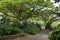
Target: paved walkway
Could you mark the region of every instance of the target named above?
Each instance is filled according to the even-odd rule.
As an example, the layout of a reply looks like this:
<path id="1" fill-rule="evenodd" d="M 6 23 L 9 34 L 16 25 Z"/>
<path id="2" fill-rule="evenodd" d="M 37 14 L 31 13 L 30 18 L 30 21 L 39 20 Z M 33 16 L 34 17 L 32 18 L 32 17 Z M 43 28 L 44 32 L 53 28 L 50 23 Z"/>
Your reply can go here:
<path id="1" fill-rule="evenodd" d="M 22 39 L 20 40 L 49 40 L 48 37 L 49 30 L 47 29 L 45 30 L 44 30 L 39 34 L 35 35 Z M 19 40 L 21 39 L 16 39 Z"/>

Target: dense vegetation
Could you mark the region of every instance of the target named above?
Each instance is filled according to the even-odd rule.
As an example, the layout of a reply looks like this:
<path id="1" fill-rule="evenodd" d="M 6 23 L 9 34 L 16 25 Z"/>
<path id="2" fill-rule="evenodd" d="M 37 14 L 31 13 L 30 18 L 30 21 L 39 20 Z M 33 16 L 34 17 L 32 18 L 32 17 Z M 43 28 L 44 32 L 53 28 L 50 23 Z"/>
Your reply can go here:
<path id="1" fill-rule="evenodd" d="M 48 10 L 48 6 L 50 8 L 50 7 L 53 7 L 53 5 L 51 5 L 49 1 L 44 1 L 44 0 L 39 1 L 39 0 L 36 1 L 36 0 L 33 1 L 33 0 L 30 1 L 30 0 L 29 1 L 27 0 L 22 1 L 22 0 L 11 0 L 10 2 L 9 0 L 0 0 L 0 2 L 1 4 L 0 4 L 0 13 L 2 14 L 0 16 L 1 16 L 1 19 L 0 19 L 0 25 L 2 26 L 0 28 L 1 31 L 0 31 L 0 35 L 3 36 L 5 35 L 19 34 L 19 33 L 29 33 L 29 34 L 35 34 L 41 31 L 41 25 L 38 23 L 37 22 L 31 22 L 31 21 L 28 21 L 30 18 L 31 20 L 37 20 L 38 19 L 40 20 L 40 19 L 42 20 L 45 21 L 45 24 L 47 20 L 49 20 L 49 18 L 48 18 L 49 16 L 48 15 L 50 15 L 50 13 L 48 13 L 48 12 L 51 12 L 51 10 Z M 44 9 L 44 7 L 47 7 L 47 9 L 46 9 L 44 11 L 42 9 Z M 49 3 L 49 4 L 46 4 L 46 2 Z M 45 18 L 46 20 L 44 20 Z M 50 6 L 49 5 L 50 4 Z M 52 10 L 52 11 L 54 11 Z M 47 11 L 49 11 L 47 12 Z M 42 12 L 44 12 L 42 13 Z M 46 14 L 48 14 L 46 15 Z M 40 6 L 41 6 L 41 7 Z M 44 16 L 45 15 L 45 16 Z M 36 19 L 35 19 L 36 18 Z"/>
<path id="2" fill-rule="evenodd" d="M 60 26 L 55 27 L 53 30 L 52 29 L 49 35 L 49 38 L 52 40 L 60 40 Z"/>
<path id="3" fill-rule="evenodd" d="M 33 35 L 40 32 L 40 31 L 44 29 L 42 29 L 44 25 L 45 30 L 46 29 L 52 30 L 51 31 L 49 35 L 49 38 L 52 40 L 59 40 L 60 38 L 60 26 L 57 26 L 56 28 L 51 25 L 55 25 L 54 24 L 53 22 L 60 21 L 58 17 L 60 17 L 60 13 L 58 12 L 59 10 L 58 11 L 59 7 L 54 7 L 54 5 L 49 1 L 51 0 L 23 0 L 25 1 L 21 0 L 0 0 L 0 36 L 3 36 L 17 34 L 24 33 L 33 34 Z M 55 4 L 57 2 L 59 2 L 59 0 L 55 0 Z M 57 24 L 57 23 L 56 22 L 56 24 Z"/>

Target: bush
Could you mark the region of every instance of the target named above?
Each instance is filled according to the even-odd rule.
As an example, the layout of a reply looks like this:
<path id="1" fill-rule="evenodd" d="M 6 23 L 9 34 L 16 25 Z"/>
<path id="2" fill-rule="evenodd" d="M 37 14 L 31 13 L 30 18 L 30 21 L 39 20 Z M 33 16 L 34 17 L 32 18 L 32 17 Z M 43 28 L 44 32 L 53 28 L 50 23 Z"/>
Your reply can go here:
<path id="1" fill-rule="evenodd" d="M 41 28 L 41 24 L 36 23 L 36 25 L 40 30 Z"/>
<path id="2" fill-rule="evenodd" d="M 22 27 L 19 27 L 23 29 L 25 33 L 32 34 L 33 35 L 39 32 L 40 32 L 41 28 L 40 24 L 36 24 L 32 22 L 32 24 L 30 21 L 28 24 L 27 22 L 25 26 L 23 23 Z"/>
<path id="3" fill-rule="evenodd" d="M 37 27 L 37 28 L 41 29 L 41 24 L 36 23 L 32 22 L 33 23 L 27 23 L 27 26 L 30 27 Z"/>
<path id="4" fill-rule="evenodd" d="M 9 35 L 16 34 L 24 32 L 23 31 L 17 27 L 9 26 L 4 25 L 0 27 L 0 36 Z"/>
<path id="5" fill-rule="evenodd" d="M 30 23 L 25 23 L 24 25 L 24 23 L 19 25 L 19 22 L 17 25 L 17 23 L 12 25 L 2 24 L 0 27 L 0 35 L 2 36 L 9 35 L 18 34 L 24 32 L 30 34 L 35 34 L 39 32 L 40 32 L 41 28 L 40 24 L 36 23 L 37 24 L 33 23 L 29 22 Z"/>
<path id="6" fill-rule="evenodd" d="M 40 29 L 35 26 L 33 27 L 29 27 L 24 30 L 25 33 L 32 34 L 33 35 L 41 31 L 40 30 Z"/>
<path id="7" fill-rule="evenodd" d="M 50 40 L 60 40 L 60 26 L 57 27 L 52 30 L 51 31 L 49 34 L 49 36 Z"/>
<path id="8" fill-rule="evenodd" d="M 41 30 L 41 25 L 37 23 L 31 22 L 26 22 L 28 23 L 23 23 L 19 25 L 21 26 L 17 26 L 21 29 L 24 29 L 30 27 L 35 27 L 35 26 Z"/>

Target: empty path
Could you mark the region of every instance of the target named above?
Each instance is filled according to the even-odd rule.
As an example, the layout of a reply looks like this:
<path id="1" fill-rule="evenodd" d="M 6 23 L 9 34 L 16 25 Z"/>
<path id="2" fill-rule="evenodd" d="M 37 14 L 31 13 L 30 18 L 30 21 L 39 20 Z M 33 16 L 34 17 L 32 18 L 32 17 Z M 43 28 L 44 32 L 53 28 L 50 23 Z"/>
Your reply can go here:
<path id="1" fill-rule="evenodd" d="M 39 34 L 28 37 L 21 39 L 19 38 L 15 40 L 50 40 L 48 38 L 49 30 L 47 29 L 45 30 L 44 30 Z"/>

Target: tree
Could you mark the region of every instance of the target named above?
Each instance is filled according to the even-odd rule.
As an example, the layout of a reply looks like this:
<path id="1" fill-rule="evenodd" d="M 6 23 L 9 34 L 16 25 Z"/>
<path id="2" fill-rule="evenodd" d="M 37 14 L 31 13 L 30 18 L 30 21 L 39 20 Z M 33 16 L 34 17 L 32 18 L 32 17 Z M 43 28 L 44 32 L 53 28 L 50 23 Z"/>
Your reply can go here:
<path id="1" fill-rule="evenodd" d="M 19 22 L 23 20 L 25 23 L 27 22 L 27 19 L 34 17 L 40 17 L 41 18 L 42 16 L 42 20 L 46 23 L 46 28 L 48 26 L 49 28 L 52 22 L 51 20 L 52 20 L 51 14 L 55 13 L 54 7 L 50 2 L 50 0 L 45 0 L 47 1 L 43 0 L 36 0 L 38 1 L 34 0 L 35 1 L 31 0 L 28 0 L 30 1 L 26 0 L 22 1 L 23 0 L 10 0 L 12 1 L 6 0 L 1 0 L 0 8 L 0 12 L 1 12 L 6 16 L 14 18 L 18 20 L 19 20 Z M 50 19 L 50 17 L 51 17 L 51 18 Z M 26 25 L 26 24 L 25 24 L 25 25 Z"/>

